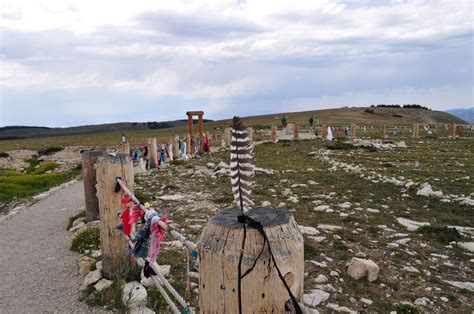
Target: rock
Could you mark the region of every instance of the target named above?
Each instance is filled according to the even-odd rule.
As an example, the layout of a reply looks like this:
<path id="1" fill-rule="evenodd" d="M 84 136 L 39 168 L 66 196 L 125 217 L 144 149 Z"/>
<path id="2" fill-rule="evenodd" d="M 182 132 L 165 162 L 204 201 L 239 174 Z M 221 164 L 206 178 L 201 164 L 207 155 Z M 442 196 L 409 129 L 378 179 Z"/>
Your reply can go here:
<path id="1" fill-rule="evenodd" d="M 430 299 L 425 297 L 421 297 L 423 298 L 417 298 L 414 302 L 415 305 L 427 306 L 430 302 Z"/>
<path id="2" fill-rule="evenodd" d="M 275 170 L 262 168 L 258 167 L 254 167 L 255 173 L 261 173 L 270 174 L 270 175 L 275 173 Z"/>
<path id="3" fill-rule="evenodd" d="M 450 300 L 448 298 L 443 296 L 444 297 L 440 297 L 440 300 L 446 303 L 447 302 Z"/>
<path id="4" fill-rule="evenodd" d="M 317 306 L 321 303 L 325 301 L 329 298 L 330 294 L 322 290 L 316 289 L 311 289 L 309 294 L 304 294 L 303 298 L 305 306 L 313 307 L 313 308 Z"/>
<path id="5" fill-rule="evenodd" d="M 75 226 L 69 229 L 70 232 L 73 232 L 78 231 L 78 230 L 87 228 L 86 224 L 82 221 L 80 222 Z"/>
<path id="6" fill-rule="evenodd" d="M 94 286 L 95 290 L 98 292 L 100 292 L 110 287 L 111 287 L 113 282 L 110 280 L 104 279 L 100 279 Z"/>
<path id="7" fill-rule="evenodd" d="M 207 168 L 212 169 L 216 167 L 216 165 L 214 163 L 210 162 L 206 164 Z"/>
<path id="8" fill-rule="evenodd" d="M 164 277 L 168 277 L 170 273 L 171 265 L 158 265 L 159 269 L 161 273 Z"/>
<path id="9" fill-rule="evenodd" d="M 284 202 L 280 202 L 277 207 L 278 208 L 285 208 L 286 207 L 286 203 Z"/>
<path id="10" fill-rule="evenodd" d="M 366 211 L 372 213 L 379 213 L 380 211 L 376 209 L 371 208 L 367 208 Z"/>
<path id="11" fill-rule="evenodd" d="M 261 203 L 261 207 L 270 207 L 271 205 L 272 204 L 268 201 L 264 201 Z"/>
<path id="12" fill-rule="evenodd" d="M 406 228 L 407 228 L 408 231 L 415 231 L 420 227 L 426 225 L 430 225 L 430 223 L 426 222 L 418 222 L 404 218 L 397 218 L 397 222 Z"/>
<path id="13" fill-rule="evenodd" d="M 329 209 L 331 207 L 328 205 L 322 205 L 318 206 L 312 209 L 315 211 L 325 211 Z"/>
<path id="14" fill-rule="evenodd" d="M 83 291 L 87 290 L 88 286 L 89 286 L 95 283 L 101 279 L 102 278 L 101 271 L 97 270 L 96 270 L 88 273 L 83 282 L 80 288 L 81 291 Z"/>
<path id="15" fill-rule="evenodd" d="M 360 301 L 365 304 L 367 305 L 371 305 L 373 302 L 372 300 L 364 298 L 361 298 Z"/>
<path id="16" fill-rule="evenodd" d="M 177 194 L 173 195 L 169 195 L 159 196 L 158 199 L 170 201 L 176 201 L 181 200 L 185 198 L 185 196 L 180 194 Z"/>
<path id="17" fill-rule="evenodd" d="M 468 251 L 473 252 L 474 252 L 474 242 L 459 242 L 457 243 L 458 247 L 460 247 Z"/>
<path id="18" fill-rule="evenodd" d="M 95 260 L 91 258 L 86 256 L 84 256 L 79 259 L 78 267 L 79 265 L 79 274 L 81 275 L 85 275 L 90 272 L 92 264 L 94 261 Z"/>
<path id="19" fill-rule="evenodd" d="M 416 268 L 412 266 L 407 266 L 403 268 L 404 271 L 412 273 L 420 273 L 420 271 Z"/>
<path id="20" fill-rule="evenodd" d="M 131 309 L 130 314 L 155 314 L 155 311 L 152 310 L 148 308 L 143 306 L 138 306 L 140 307 L 133 307 L 135 308 Z"/>
<path id="21" fill-rule="evenodd" d="M 363 252 L 357 252 L 355 255 L 356 257 L 361 258 L 365 258 L 368 256 Z"/>
<path id="22" fill-rule="evenodd" d="M 321 234 L 320 233 L 317 229 L 313 227 L 309 227 L 300 225 L 298 225 L 298 228 L 303 235 L 309 235 L 313 236 Z"/>
<path id="23" fill-rule="evenodd" d="M 339 273 L 335 271 L 330 271 L 330 276 L 335 277 L 339 277 Z"/>
<path id="24" fill-rule="evenodd" d="M 33 197 L 33 200 L 37 201 L 42 200 L 50 196 L 50 193 L 46 192 L 47 193 L 44 193 L 37 195 Z"/>
<path id="25" fill-rule="evenodd" d="M 320 224 L 316 227 L 319 229 L 321 229 L 325 231 L 334 231 L 342 229 L 342 227 L 335 225 L 324 224 Z"/>
<path id="26" fill-rule="evenodd" d="M 223 169 L 229 169 L 229 165 L 224 162 L 221 161 L 216 167 L 218 170 Z"/>
<path id="27" fill-rule="evenodd" d="M 407 146 L 405 142 L 403 141 L 401 141 L 397 143 L 397 148 L 407 148 Z"/>
<path id="28" fill-rule="evenodd" d="M 450 285 L 456 287 L 460 289 L 465 289 L 474 292 L 474 284 L 473 282 L 469 282 L 451 281 L 444 281 Z"/>
<path id="29" fill-rule="evenodd" d="M 138 282 L 134 281 L 135 282 L 130 282 L 125 285 L 122 292 L 122 300 L 125 305 L 130 308 L 134 308 L 142 306 L 146 306 L 147 298 L 147 292 L 145 288 Z"/>
<path id="30" fill-rule="evenodd" d="M 325 240 L 327 238 L 323 236 L 308 236 L 308 240 L 309 239 L 311 240 L 319 243 Z"/>
<path id="31" fill-rule="evenodd" d="M 348 209 L 353 205 L 349 202 L 346 202 L 338 204 L 339 207 L 343 209 Z"/>
<path id="32" fill-rule="evenodd" d="M 313 280 L 317 283 L 323 283 L 328 281 L 328 278 L 325 276 L 321 274 L 320 274 Z"/>
<path id="33" fill-rule="evenodd" d="M 427 197 L 431 196 L 440 198 L 443 197 L 443 193 L 440 191 L 433 191 L 431 185 L 427 183 L 423 183 L 420 187 L 420 188 L 416 193 L 416 195 L 426 196 Z"/>
<path id="34" fill-rule="evenodd" d="M 289 202 L 291 202 L 295 204 L 299 202 L 298 198 L 294 196 L 290 196 L 287 200 Z"/>
<path id="35" fill-rule="evenodd" d="M 310 185 L 318 185 L 318 183 L 312 180 L 309 180 L 307 183 Z"/>
<path id="36" fill-rule="evenodd" d="M 80 222 L 84 222 L 85 221 L 85 217 L 80 217 L 73 221 L 72 226 L 72 227 L 76 227 Z"/>
<path id="37" fill-rule="evenodd" d="M 96 264 L 96 269 L 100 271 L 102 270 L 102 261 L 97 261 Z"/>
<path id="38" fill-rule="evenodd" d="M 378 276 L 379 268 L 377 264 L 371 260 L 364 259 L 353 257 L 349 263 L 349 266 L 347 270 L 349 276 L 357 280 L 358 280 L 367 276 L 368 281 L 371 282 L 376 281 Z"/>
<path id="39" fill-rule="evenodd" d="M 303 313 L 308 314 L 319 314 L 319 311 L 318 310 L 307 307 L 302 307 L 302 309 Z"/>

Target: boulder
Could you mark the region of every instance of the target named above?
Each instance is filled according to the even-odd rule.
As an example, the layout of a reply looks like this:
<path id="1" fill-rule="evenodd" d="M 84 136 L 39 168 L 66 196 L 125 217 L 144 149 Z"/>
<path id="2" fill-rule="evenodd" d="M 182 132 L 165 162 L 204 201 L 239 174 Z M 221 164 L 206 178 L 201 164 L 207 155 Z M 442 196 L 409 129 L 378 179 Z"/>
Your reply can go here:
<path id="1" fill-rule="evenodd" d="M 123 288 L 122 295 L 122 300 L 125 305 L 131 309 L 143 306 L 146 306 L 147 300 L 147 292 L 145 288 L 138 282 L 134 281 L 135 282 L 130 282 L 126 284 Z"/>
<path id="2" fill-rule="evenodd" d="M 91 258 L 86 256 L 84 256 L 79 259 L 79 265 L 78 263 L 79 269 L 79 274 L 81 275 L 85 275 L 89 273 L 91 269 L 94 259 Z"/>
<path id="3" fill-rule="evenodd" d="M 460 242 L 456 244 L 459 245 L 457 246 L 471 252 L 474 252 L 474 242 Z"/>
<path id="4" fill-rule="evenodd" d="M 85 291 L 90 285 L 94 284 L 102 278 L 101 272 L 102 271 L 96 270 L 88 273 L 83 282 L 80 288 L 81 291 Z"/>
<path id="5" fill-rule="evenodd" d="M 308 235 L 312 236 L 319 235 L 320 233 L 317 229 L 313 227 L 309 227 L 300 225 L 298 225 L 298 228 L 303 235 Z"/>
<path id="6" fill-rule="evenodd" d="M 94 285 L 95 290 L 98 292 L 100 292 L 112 286 L 113 282 L 110 280 L 104 279 L 104 278 L 100 280 Z"/>
<path id="7" fill-rule="evenodd" d="M 84 222 L 85 221 L 85 217 L 80 217 L 73 221 L 72 226 L 72 227 L 76 227 L 80 222 Z"/>
<path id="8" fill-rule="evenodd" d="M 317 306 L 321 303 L 325 301 L 329 298 L 330 294 L 322 290 L 316 289 L 312 289 L 309 294 L 304 294 L 303 298 L 304 302 L 305 305 L 309 307 L 313 307 L 313 308 Z"/>
<path id="9" fill-rule="evenodd" d="M 353 257 L 349 263 L 349 266 L 347 270 L 348 275 L 357 280 L 362 278 L 367 277 L 368 281 L 371 282 L 376 281 L 378 276 L 379 268 L 377 264 L 371 260 Z"/>
<path id="10" fill-rule="evenodd" d="M 468 282 L 450 281 L 444 281 L 450 285 L 456 287 L 460 289 L 465 289 L 474 292 L 474 283 L 472 282 Z"/>

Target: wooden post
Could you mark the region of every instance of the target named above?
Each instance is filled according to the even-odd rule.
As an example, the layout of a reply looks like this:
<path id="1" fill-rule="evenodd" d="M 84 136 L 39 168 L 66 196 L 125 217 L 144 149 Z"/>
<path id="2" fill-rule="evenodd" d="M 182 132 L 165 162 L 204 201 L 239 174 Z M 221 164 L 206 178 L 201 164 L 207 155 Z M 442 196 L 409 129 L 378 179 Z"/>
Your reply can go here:
<path id="1" fill-rule="evenodd" d="M 99 158 L 97 164 L 97 175 L 98 195 L 100 214 L 100 232 L 102 263 L 102 273 L 107 278 L 123 278 L 131 271 L 130 257 L 125 254 L 126 241 L 121 231 L 116 228 L 122 208 L 121 199 L 121 193 L 115 193 L 116 181 L 115 177 L 121 177 L 123 181 L 127 183 L 127 188 L 133 192 L 134 177 L 133 170 L 133 165 L 130 155 L 120 154 L 116 156 L 109 155 Z"/>
<path id="2" fill-rule="evenodd" d="M 96 184 L 97 184 L 96 177 L 96 172 L 95 165 L 99 157 L 107 155 L 105 150 L 86 150 L 81 153 L 82 163 L 82 169 L 84 185 L 85 205 L 86 217 L 86 221 L 92 221 L 100 219 L 99 206 L 99 201 L 98 203 Z"/>
<path id="3" fill-rule="evenodd" d="M 294 139 L 299 139 L 300 137 L 300 131 L 299 124 L 298 126 L 295 122 L 294 129 Z"/>
<path id="4" fill-rule="evenodd" d="M 119 152 L 125 154 L 130 154 L 130 146 L 128 142 L 121 142 L 119 145 Z"/>
<path id="5" fill-rule="evenodd" d="M 352 138 L 356 138 L 357 126 L 355 123 L 351 123 L 351 136 Z"/>
<path id="6" fill-rule="evenodd" d="M 272 126 L 271 129 L 271 140 L 274 142 L 276 142 L 278 139 L 277 126 Z"/>
<path id="7" fill-rule="evenodd" d="M 414 123 L 413 126 L 413 135 L 411 135 L 415 138 L 418 138 L 419 136 L 419 123 Z"/>
<path id="8" fill-rule="evenodd" d="M 192 144 L 191 134 L 190 136 L 189 132 L 186 136 L 186 146 L 187 154 L 193 154 L 193 151 L 194 149 L 191 144 Z"/>
<path id="9" fill-rule="evenodd" d="M 237 216 L 241 213 L 235 209 L 228 209 L 220 212 L 210 220 L 203 230 L 197 244 L 200 258 L 199 283 L 199 304 L 201 313 L 238 313 L 238 266 L 242 244 L 243 231 L 242 224 L 238 223 Z M 269 240 L 277 265 L 290 289 L 297 300 L 301 301 L 304 291 L 304 251 L 303 238 L 290 212 L 281 209 L 253 208 L 248 213 L 252 218 L 262 223 Z M 271 261 L 267 245 L 261 256 L 256 262 L 255 267 L 241 282 L 242 313 L 285 313 L 285 304 L 290 298 L 286 289 L 278 275 L 274 265 Z M 242 273 L 251 268 L 263 246 L 264 242 L 261 234 L 255 229 L 247 226 L 242 263 Z"/>
<path id="10" fill-rule="evenodd" d="M 179 155 L 180 157 L 179 144 L 179 135 L 177 134 L 171 136 L 170 142 L 172 145 L 173 151 L 173 155 L 175 159 L 177 159 Z"/>
<path id="11" fill-rule="evenodd" d="M 229 128 L 225 128 L 224 133 L 225 147 L 230 147 L 231 143 L 231 130 L 233 129 Z"/>
<path id="12" fill-rule="evenodd" d="M 452 124 L 451 127 L 451 138 L 454 139 L 456 138 L 457 125 L 456 124 Z"/>
<path id="13" fill-rule="evenodd" d="M 386 125 L 384 122 L 381 126 L 381 136 L 382 138 L 386 138 L 387 137 L 386 130 Z"/>
<path id="14" fill-rule="evenodd" d="M 253 141 L 253 129 L 252 127 L 248 127 L 246 130 L 247 133 L 251 141 L 252 139 Z"/>
<path id="15" fill-rule="evenodd" d="M 327 129 L 327 125 L 323 124 L 322 126 L 322 130 L 321 135 L 322 133 L 322 138 L 325 140 L 326 139 L 328 134 Z"/>
<path id="16" fill-rule="evenodd" d="M 204 139 L 203 122 L 203 116 L 202 114 L 198 114 L 198 121 L 199 139 L 199 151 L 201 155 L 204 153 L 204 148 L 203 150 L 204 144 Z"/>
<path id="17" fill-rule="evenodd" d="M 401 126 L 400 129 L 400 135 L 403 135 L 404 131 L 404 126 Z"/>
<path id="18" fill-rule="evenodd" d="M 157 145 L 157 141 L 156 138 L 149 138 L 148 140 L 148 144 L 149 164 L 149 169 L 156 169 L 158 166 Z"/>

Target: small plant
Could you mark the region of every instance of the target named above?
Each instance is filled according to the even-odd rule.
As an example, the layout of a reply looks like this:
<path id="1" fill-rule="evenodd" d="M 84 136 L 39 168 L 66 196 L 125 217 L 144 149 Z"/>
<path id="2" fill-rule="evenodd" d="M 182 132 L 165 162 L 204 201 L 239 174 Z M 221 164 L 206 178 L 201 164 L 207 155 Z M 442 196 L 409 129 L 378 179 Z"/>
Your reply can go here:
<path id="1" fill-rule="evenodd" d="M 136 189 L 135 191 L 135 195 L 142 204 L 146 202 L 150 201 L 150 195 L 143 190 L 141 189 Z"/>
<path id="2" fill-rule="evenodd" d="M 214 202 L 219 204 L 224 203 L 229 203 L 233 202 L 234 199 L 232 195 L 224 195 L 219 197 L 215 199 L 214 198 Z"/>
<path id="3" fill-rule="evenodd" d="M 53 170 L 58 167 L 58 164 L 54 162 L 43 162 L 45 163 L 41 163 L 37 168 L 36 166 L 35 170 L 30 172 L 30 174 L 34 175 L 38 175 L 46 173 L 48 171 Z"/>
<path id="4" fill-rule="evenodd" d="M 186 163 L 186 161 L 181 159 L 176 159 L 178 160 L 174 160 L 170 161 L 170 164 L 174 166 L 176 166 L 185 165 Z"/>
<path id="5" fill-rule="evenodd" d="M 443 244 L 448 244 L 453 241 L 459 241 L 464 237 L 454 228 L 450 228 L 446 226 L 432 225 L 426 225 L 419 228 L 418 231 L 419 232 L 429 239 L 433 239 Z"/>
<path id="6" fill-rule="evenodd" d="M 348 150 L 357 148 L 353 145 L 349 143 L 348 143 L 336 141 L 326 144 L 326 148 L 330 150 Z"/>
<path id="7" fill-rule="evenodd" d="M 407 303 L 398 303 L 393 305 L 393 309 L 398 313 L 403 314 L 418 314 L 422 312 L 419 309 L 412 305 Z"/>
<path id="8" fill-rule="evenodd" d="M 71 250 L 80 253 L 84 254 L 88 250 L 97 250 L 100 246 L 100 233 L 98 228 L 88 228 L 77 235 L 73 240 L 71 246 Z"/>
<path id="9" fill-rule="evenodd" d="M 318 255 L 318 251 L 310 244 L 305 241 L 304 244 L 304 259 L 307 260 L 311 259 L 317 256 Z"/>
<path id="10" fill-rule="evenodd" d="M 8 158 L 9 156 L 9 154 L 5 152 L 0 152 L 0 158 Z"/>
<path id="11" fill-rule="evenodd" d="M 51 155 L 55 153 L 63 150 L 65 148 L 61 147 L 49 147 L 47 148 L 46 148 L 38 150 L 38 155 L 40 156 L 44 156 Z"/>

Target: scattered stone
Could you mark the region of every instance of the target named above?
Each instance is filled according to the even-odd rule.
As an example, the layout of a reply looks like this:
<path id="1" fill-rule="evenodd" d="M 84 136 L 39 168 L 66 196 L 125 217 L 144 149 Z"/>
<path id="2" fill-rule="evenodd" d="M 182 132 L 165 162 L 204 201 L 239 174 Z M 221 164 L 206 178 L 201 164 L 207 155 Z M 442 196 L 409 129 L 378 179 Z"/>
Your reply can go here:
<path id="1" fill-rule="evenodd" d="M 345 203 L 338 204 L 339 207 L 345 209 L 349 209 L 352 205 L 352 204 L 348 202 L 343 202 Z"/>
<path id="2" fill-rule="evenodd" d="M 79 265 L 79 274 L 81 275 L 85 275 L 89 273 L 91 269 L 92 265 L 92 264 L 94 261 L 95 260 L 91 258 L 86 256 L 84 256 L 79 259 L 78 267 Z"/>
<path id="3" fill-rule="evenodd" d="M 271 205 L 272 204 L 268 201 L 264 201 L 261 203 L 261 207 L 270 207 Z"/>
<path id="4" fill-rule="evenodd" d="M 159 196 L 158 199 L 169 201 L 176 201 L 181 200 L 185 198 L 185 196 L 180 194 L 177 194 L 173 195 L 169 195 Z"/>
<path id="5" fill-rule="evenodd" d="M 317 229 L 313 227 L 309 227 L 300 225 L 298 225 L 298 228 L 303 235 L 308 235 L 313 236 L 318 235 L 321 233 Z"/>
<path id="6" fill-rule="evenodd" d="M 125 305 L 130 308 L 134 308 L 142 306 L 146 306 L 147 300 L 147 292 L 145 288 L 138 282 L 137 281 L 126 283 L 123 289 L 122 294 L 122 300 Z"/>
<path id="7" fill-rule="evenodd" d="M 444 297 L 440 297 L 440 300 L 446 303 L 447 302 L 450 300 L 448 298 L 443 296 Z"/>
<path id="8" fill-rule="evenodd" d="M 80 217 L 73 221 L 72 226 L 72 227 L 76 227 L 80 222 L 84 222 L 85 221 L 85 217 Z"/>
<path id="9" fill-rule="evenodd" d="M 48 192 L 37 195 L 33 197 L 33 200 L 37 201 L 42 200 L 50 196 L 50 193 L 46 193 Z"/>
<path id="10" fill-rule="evenodd" d="M 287 200 L 289 202 L 291 202 L 295 204 L 299 202 L 298 198 L 294 196 L 290 196 Z"/>
<path id="11" fill-rule="evenodd" d="M 440 198 L 443 197 L 443 193 L 440 191 L 433 191 L 431 185 L 428 183 L 426 182 L 421 185 L 419 190 L 416 193 L 416 195 L 426 196 L 427 197 L 431 196 Z"/>
<path id="12" fill-rule="evenodd" d="M 321 274 L 320 274 L 313 280 L 317 283 L 323 283 L 328 281 L 328 278 L 325 276 Z"/>
<path id="13" fill-rule="evenodd" d="M 335 277 L 339 277 L 339 273 L 335 271 L 330 271 L 330 276 Z"/>
<path id="14" fill-rule="evenodd" d="M 325 240 L 327 238 L 323 236 L 308 236 L 308 240 L 309 239 L 318 243 L 319 243 Z"/>
<path id="15" fill-rule="evenodd" d="M 379 268 L 377 264 L 371 260 L 364 259 L 353 257 L 349 263 L 349 266 L 347 270 L 349 276 L 357 280 L 358 280 L 367 276 L 368 281 L 371 282 L 376 281 L 378 276 Z"/>
<path id="16" fill-rule="evenodd" d="M 367 208 L 366 211 L 368 212 L 375 213 L 379 213 L 380 211 L 376 209 L 371 208 Z"/>
<path id="17" fill-rule="evenodd" d="M 71 232 L 75 232 L 81 229 L 85 229 L 87 227 L 85 223 L 82 221 L 78 223 L 77 222 L 76 226 L 73 227 L 68 230 Z"/>
<path id="18" fill-rule="evenodd" d="M 318 206 L 312 209 L 315 211 L 319 211 L 323 212 L 328 210 L 329 208 L 330 210 L 330 206 L 328 205 L 322 205 Z"/>
<path id="19" fill-rule="evenodd" d="M 361 258 L 365 258 L 368 256 L 363 252 L 357 252 L 355 255 L 356 257 Z"/>
<path id="20" fill-rule="evenodd" d="M 371 305 L 373 302 L 372 300 L 364 298 L 361 298 L 360 301 L 365 304 L 367 305 Z"/>
<path id="21" fill-rule="evenodd" d="M 420 271 L 416 268 L 412 266 L 407 266 L 403 268 L 404 271 L 412 273 L 420 273 Z"/>
<path id="22" fill-rule="evenodd" d="M 110 280 L 104 279 L 104 278 L 100 280 L 94 285 L 95 290 L 98 292 L 100 292 L 110 287 L 111 287 L 113 282 Z"/>
<path id="23" fill-rule="evenodd" d="M 321 303 L 325 301 L 329 298 L 330 294 L 322 290 L 316 289 L 312 289 L 309 294 L 304 294 L 303 298 L 305 306 L 313 307 L 313 308 L 317 306 Z"/>
<path id="24" fill-rule="evenodd" d="M 425 297 L 421 297 L 423 298 L 418 298 L 413 302 L 415 305 L 426 306 L 431 302 L 429 298 Z"/>
<path id="25" fill-rule="evenodd" d="M 87 290 L 88 286 L 94 284 L 102 278 L 101 271 L 97 270 L 96 270 L 88 273 L 83 282 L 81 286 L 80 290 L 83 291 Z"/>
<path id="26" fill-rule="evenodd" d="M 329 232 L 339 230 L 343 228 L 341 226 L 325 224 L 320 224 L 316 227 L 321 230 Z"/>
<path id="27" fill-rule="evenodd" d="M 131 309 L 130 314 L 155 314 L 155 311 L 152 310 L 148 308 L 143 306 L 138 306 L 140 307 L 133 307 L 135 308 Z"/>
<path id="28" fill-rule="evenodd" d="M 456 287 L 460 289 L 465 289 L 474 292 L 474 282 L 469 282 L 451 281 L 444 281 L 450 285 Z"/>
<path id="29" fill-rule="evenodd" d="M 216 167 L 216 165 L 214 163 L 210 162 L 206 164 L 207 168 L 212 169 Z"/>
<path id="30" fill-rule="evenodd" d="M 102 261 L 97 261 L 96 264 L 96 270 L 102 271 Z"/>
<path id="31" fill-rule="evenodd" d="M 415 231 L 420 227 L 426 225 L 431 225 L 427 222 L 418 222 L 404 218 L 397 218 L 397 222 L 406 228 L 407 228 L 408 231 Z"/>
<path id="32" fill-rule="evenodd" d="M 474 242 L 459 242 L 457 243 L 458 247 L 459 247 L 471 252 L 474 252 Z"/>

